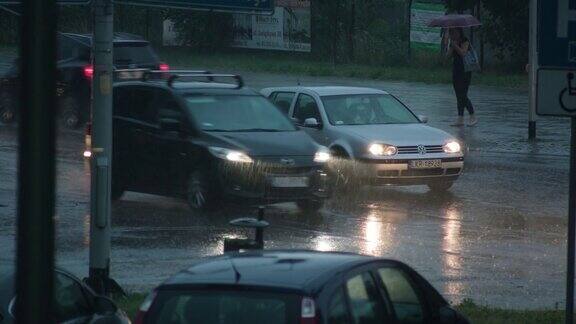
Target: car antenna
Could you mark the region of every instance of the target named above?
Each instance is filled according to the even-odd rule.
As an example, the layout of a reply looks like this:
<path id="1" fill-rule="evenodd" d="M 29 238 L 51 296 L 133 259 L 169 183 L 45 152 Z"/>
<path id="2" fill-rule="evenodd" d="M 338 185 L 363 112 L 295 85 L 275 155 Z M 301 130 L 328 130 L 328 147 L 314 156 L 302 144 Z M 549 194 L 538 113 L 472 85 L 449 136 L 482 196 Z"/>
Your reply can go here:
<path id="1" fill-rule="evenodd" d="M 236 267 L 232 258 L 230 259 L 229 259 L 232 268 L 235 274 L 235 285 L 236 283 L 237 285 L 241 278 L 241 274 L 240 273 Z"/>

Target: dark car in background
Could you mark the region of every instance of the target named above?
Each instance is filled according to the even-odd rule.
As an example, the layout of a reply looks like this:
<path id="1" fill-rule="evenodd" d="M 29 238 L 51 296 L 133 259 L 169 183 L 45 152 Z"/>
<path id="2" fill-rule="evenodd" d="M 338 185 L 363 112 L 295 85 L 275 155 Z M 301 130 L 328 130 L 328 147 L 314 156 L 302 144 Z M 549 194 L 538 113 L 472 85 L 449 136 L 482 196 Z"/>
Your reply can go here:
<path id="1" fill-rule="evenodd" d="M 119 309 L 112 300 L 94 293 L 94 291 L 69 272 L 56 268 L 55 273 L 54 290 L 55 294 L 54 305 L 52 312 L 52 318 L 47 318 L 46 323 L 90 323 L 94 324 L 103 323 L 116 323 L 114 324 L 131 323 L 125 312 Z M 15 306 L 17 295 L 14 290 L 16 277 L 14 267 L 10 266 L 2 266 L 0 269 L 0 324 L 11 324 L 16 322 L 17 316 Z"/>
<path id="2" fill-rule="evenodd" d="M 154 290 L 142 304 L 135 320 L 136 324 L 169 323 L 177 324 L 198 323 L 245 324 L 256 323 L 293 324 L 346 324 L 383 323 L 414 324 L 418 323 L 467 324 L 468 320 L 451 307 L 445 299 L 421 276 L 407 265 L 397 261 L 348 253 L 332 253 L 305 251 L 261 251 L 237 252 L 198 260 L 192 266 L 169 279 Z"/>
<path id="3" fill-rule="evenodd" d="M 328 194 L 327 175 L 324 171 L 324 165 L 330 158 L 329 150 L 315 143 L 304 131 L 298 128 L 269 101 L 258 93 L 244 87 L 240 76 L 205 74 L 172 75 L 169 79 L 125 82 L 117 83 L 114 89 L 114 139 L 112 183 L 112 199 L 119 199 L 125 190 L 185 198 L 192 209 L 213 209 L 219 206 L 222 198 L 238 198 L 243 201 L 262 203 L 296 202 L 300 208 L 307 210 L 319 210 Z M 232 85 L 228 79 L 235 79 Z"/>
<path id="4" fill-rule="evenodd" d="M 74 128 L 89 120 L 90 112 L 91 83 L 94 72 L 92 61 L 92 35 L 61 33 L 58 35 L 57 80 L 58 109 L 63 125 L 69 128 Z M 126 69 L 140 69 L 169 70 L 168 65 L 160 61 L 150 43 L 139 36 L 126 33 L 114 33 L 114 66 L 115 70 Z M 16 120 L 19 108 L 18 102 L 19 98 L 18 92 L 19 76 L 17 59 L 5 75 L 0 78 L 0 122 L 9 123 Z"/>

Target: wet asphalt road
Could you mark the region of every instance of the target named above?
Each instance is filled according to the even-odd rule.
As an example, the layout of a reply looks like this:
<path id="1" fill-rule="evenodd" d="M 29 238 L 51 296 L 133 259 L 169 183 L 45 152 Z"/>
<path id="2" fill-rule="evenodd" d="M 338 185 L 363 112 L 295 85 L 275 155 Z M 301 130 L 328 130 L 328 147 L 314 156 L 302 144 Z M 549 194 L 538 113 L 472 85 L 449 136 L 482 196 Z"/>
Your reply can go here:
<path id="1" fill-rule="evenodd" d="M 431 125 L 444 129 L 463 139 L 469 146 L 465 173 L 448 195 L 434 195 L 419 187 L 399 188 L 365 188 L 353 194 L 338 195 L 332 199 L 319 215 L 301 213 L 291 204 L 274 205 L 267 209 L 267 218 L 273 225 L 266 233 L 267 247 L 349 251 L 399 259 L 416 268 L 454 303 L 470 297 L 478 303 L 512 308 L 563 308 L 568 177 L 568 125 L 566 121 L 551 119 L 539 122 L 539 142 L 526 142 L 526 113 L 527 99 L 526 92 L 476 87 L 472 89 L 471 98 L 478 108 L 479 127 L 458 129 L 449 127 L 455 108 L 455 100 L 450 86 L 319 78 L 297 78 L 275 75 L 245 74 L 248 85 L 255 87 L 302 84 L 342 84 L 379 86 L 399 96 L 418 113 L 429 115 Z M 142 291 L 151 288 L 171 274 L 186 267 L 194 257 L 220 253 L 224 236 L 243 234 L 227 227 L 229 219 L 251 214 L 253 209 L 230 206 L 219 214 L 193 214 L 180 200 L 128 192 L 113 208 L 113 242 L 111 275 L 128 289 Z M 88 270 L 89 218 L 89 172 L 81 156 L 83 141 L 81 131 L 63 131 L 59 134 L 57 225 L 58 264 L 84 277 Z M 15 127 L 0 125 L 0 262 L 11 262 L 15 251 L 15 228 L 17 147 Z"/>

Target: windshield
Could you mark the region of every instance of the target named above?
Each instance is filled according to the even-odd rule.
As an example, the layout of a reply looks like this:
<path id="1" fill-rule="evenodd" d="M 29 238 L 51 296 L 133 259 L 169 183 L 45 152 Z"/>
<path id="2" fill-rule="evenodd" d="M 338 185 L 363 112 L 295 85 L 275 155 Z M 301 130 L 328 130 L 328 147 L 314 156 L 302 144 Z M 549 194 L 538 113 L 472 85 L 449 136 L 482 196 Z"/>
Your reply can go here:
<path id="1" fill-rule="evenodd" d="M 299 297 L 295 295 L 244 291 L 160 291 L 148 318 L 148 323 L 171 323 L 175 324 L 220 323 L 250 324 L 255 323 L 271 323 L 280 324 L 297 323 L 299 311 Z"/>
<path id="2" fill-rule="evenodd" d="M 200 96 L 187 96 L 187 102 L 189 111 L 202 130 L 209 131 L 233 132 L 268 131 L 296 131 L 295 126 L 270 102 L 266 98 L 258 96 L 244 96 L 222 95 L 209 96 L 204 95 Z"/>
<path id="3" fill-rule="evenodd" d="M 114 60 L 115 64 L 121 65 L 126 64 L 143 64 L 156 63 L 158 59 L 151 46 L 146 42 L 118 42 L 114 44 Z"/>
<path id="4" fill-rule="evenodd" d="M 420 123 L 415 115 L 394 97 L 390 95 L 345 95 L 343 96 L 327 96 L 322 98 L 326 113 L 331 124 L 334 125 L 360 125 L 383 124 L 397 124 Z"/>

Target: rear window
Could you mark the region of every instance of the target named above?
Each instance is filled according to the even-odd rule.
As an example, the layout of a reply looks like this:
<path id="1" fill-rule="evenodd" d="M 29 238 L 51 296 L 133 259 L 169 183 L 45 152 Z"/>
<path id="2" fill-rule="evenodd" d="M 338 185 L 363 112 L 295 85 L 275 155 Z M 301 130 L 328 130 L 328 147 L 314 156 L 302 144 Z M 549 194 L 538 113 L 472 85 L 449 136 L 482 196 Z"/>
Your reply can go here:
<path id="1" fill-rule="evenodd" d="M 195 324 L 200 323 L 242 324 L 267 323 L 287 324 L 298 323 L 300 311 L 300 297 L 296 295 L 276 293 L 247 291 L 160 291 L 146 319 L 147 323 Z"/>
<path id="2" fill-rule="evenodd" d="M 114 43 L 114 62 L 121 65 L 126 64 L 143 64 L 156 63 L 158 59 L 155 53 L 149 43 L 143 42 L 128 42 L 124 43 Z"/>

